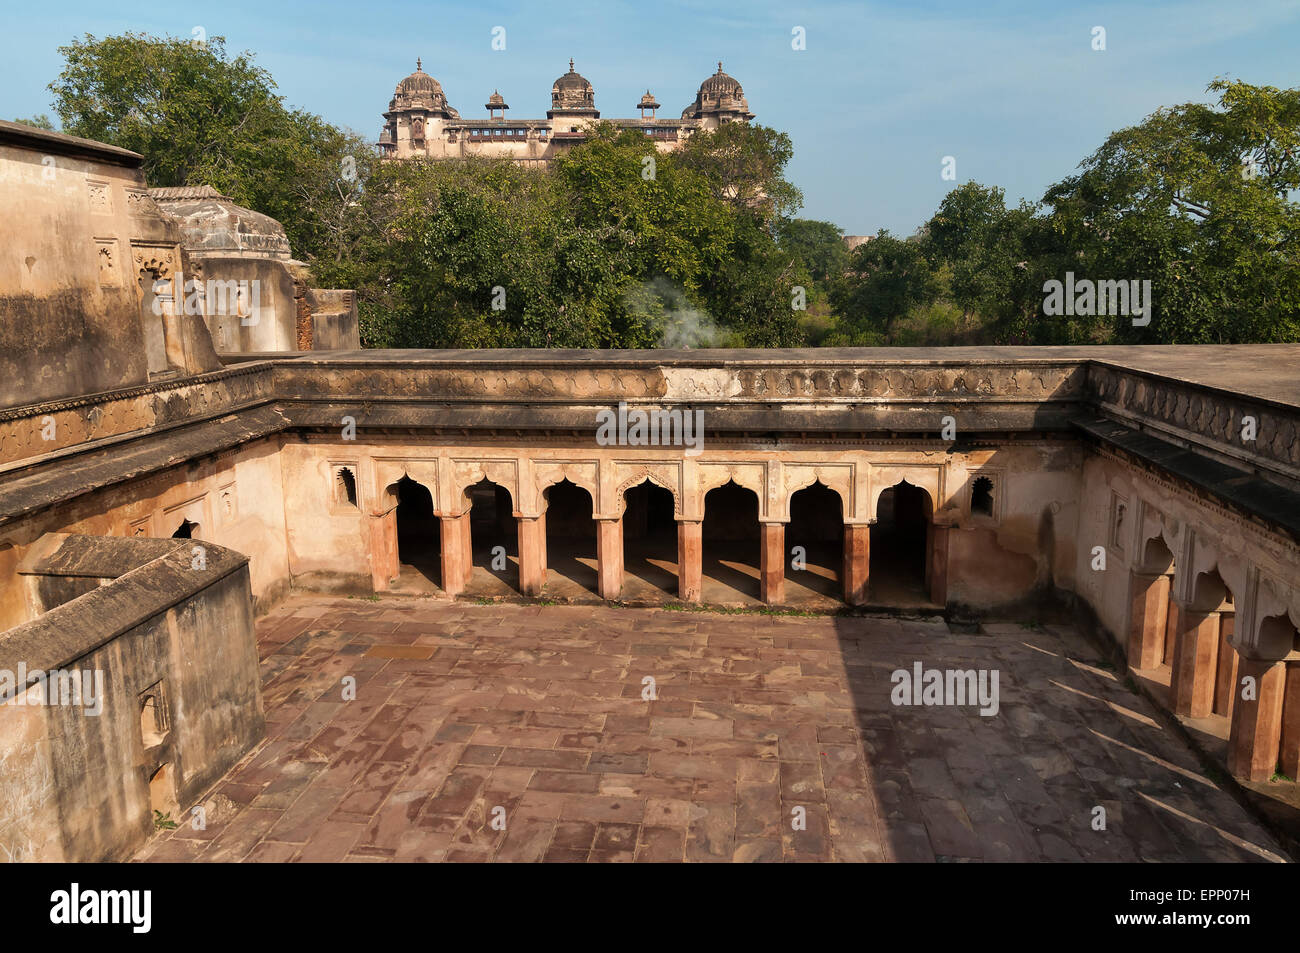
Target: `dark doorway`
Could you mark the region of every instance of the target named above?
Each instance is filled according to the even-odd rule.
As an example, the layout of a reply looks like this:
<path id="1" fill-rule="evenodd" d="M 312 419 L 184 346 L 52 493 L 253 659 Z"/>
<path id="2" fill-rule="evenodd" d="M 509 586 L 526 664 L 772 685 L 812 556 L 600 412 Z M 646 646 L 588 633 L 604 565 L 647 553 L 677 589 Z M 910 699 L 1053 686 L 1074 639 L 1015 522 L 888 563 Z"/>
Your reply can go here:
<path id="1" fill-rule="evenodd" d="M 785 532 L 786 602 L 797 602 L 805 595 L 818 595 L 840 600 L 843 596 L 841 578 L 844 526 L 841 500 L 837 493 L 819 481 L 796 492 L 790 499 L 790 519 Z M 800 561 L 804 564 L 802 569 L 797 567 Z"/>
<path id="2" fill-rule="evenodd" d="M 703 566 L 702 571 L 702 600 L 706 602 L 731 602 L 760 599 L 759 565 L 760 546 L 759 502 L 756 493 L 731 481 L 706 493 L 702 531 Z"/>
<path id="3" fill-rule="evenodd" d="M 405 475 L 396 485 L 397 502 L 396 515 L 399 561 L 403 567 L 408 567 L 436 586 L 441 586 L 440 522 L 435 515 L 430 490 Z"/>
<path id="4" fill-rule="evenodd" d="M 485 479 L 466 490 L 471 502 L 470 518 L 472 559 L 475 568 L 468 591 L 472 593 L 499 594 L 519 591 L 517 529 L 510 492 L 506 488 Z"/>
<path id="5" fill-rule="evenodd" d="M 593 503 L 589 492 L 566 479 L 544 490 L 543 496 L 547 502 L 545 514 L 547 572 L 547 586 L 556 595 L 569 597 L 594 595 L 598 589 L 596 526 L 593 517 Z"/>
<path id="6" fill-rule="evenodd" d="M 192 522 L 187 519 L 183 519 L 181 523 L 173 533 L 171 538 L 179 538 L 188 539 L 193 538 L 194 532 L 197 528 L 198 524 Z"/>
<path id="7" fill-rule="evenodd" d="M 927 588 L 927 560 L 931 514 L 931 506 L 928 494 L 920 488 L 904 481 L 883 491 L 877 503 L 877 520 L 870 530 L 870 558 L 869 581 L 871 601 L 884 604 L 928 604 L 930 600 Z"/>
<path id="8" fill-rule="evenodd" d="M 624 550 L 624 600 L 643 598 L 658 599 L 665 595 L 675 596 L 677 592 L 678 553 L 677 525 L 673 493 L 648 480 L 625 490 L 625 506 L 622 523 Z"/>

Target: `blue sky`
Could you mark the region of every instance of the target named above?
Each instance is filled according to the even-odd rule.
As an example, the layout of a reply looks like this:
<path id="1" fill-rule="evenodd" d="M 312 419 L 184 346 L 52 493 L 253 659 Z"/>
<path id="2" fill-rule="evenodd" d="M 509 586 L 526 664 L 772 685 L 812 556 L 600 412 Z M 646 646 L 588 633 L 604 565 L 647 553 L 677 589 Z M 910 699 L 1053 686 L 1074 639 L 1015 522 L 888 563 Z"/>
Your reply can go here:
<path id="1" fill-rule="evenodd" d="M 630 116 L 647 86 L 664 106 L 661 114 L 677 117 L 719 61 L 742 83 L 757 121 L 790 133 L 796 150 L 788 175 L 805 193 L 803 216 L 833 221 L 849 234 L 912 233 L 955 183 L 940 178 L 943 156 L 955 156 L 957 183 L 971 179 L 1005 188 L 1010 201 L 1039 198 L 1047 186 L 1067 175 L 1115 129 L 1138 122 L 1160 105 L 1206 99 L 1205 85 L 1217 75 L 1282 87 L 1300 87 L 1300 0 L 1084 3 L 1060 2 L 862 2 L 790 4 L 765 0 L 702 3 L 557 0 L 545 3 L 420 3 L 403 0 L 171 4 L 70 0 L 42 5 L 3 0 L 6 28 L 0 36 L 0 118 L 52 111 L 47 85 L 62 67 L 56 47 L 86 33 L 102 36 L 129 31 L 190 37 L 195 26 L 227 38 L 228 50 L 250 50 L 276 80 L 287 102 L 376 138 L 394 85 L 422 59 L 464 117 L 479 116 L 492 89 L 500 89 L 518 118 L 543 116 L 551 84 L 571 57 L 595 88 L 597 106 L 605 116 Z M 506 27 L 506 51 L 491 50 L 492 28 Z M 1106 28 L 1106 51 L 1092 50 L 1092 27 Z M 790 48 L 795 25 L 806 31 L 806 50 Z"/>

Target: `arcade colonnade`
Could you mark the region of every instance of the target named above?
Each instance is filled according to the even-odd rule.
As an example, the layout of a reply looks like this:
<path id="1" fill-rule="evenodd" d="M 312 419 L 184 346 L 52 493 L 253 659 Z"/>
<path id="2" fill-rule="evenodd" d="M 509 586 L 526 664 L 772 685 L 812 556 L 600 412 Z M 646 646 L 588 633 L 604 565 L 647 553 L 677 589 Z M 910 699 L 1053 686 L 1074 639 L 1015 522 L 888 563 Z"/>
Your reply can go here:
<path id="1" fill-rule="evenodd" d="M 1135 503 L 1135 546 L 1129 572 L 1129 606 L 1126 648 L 1130 669 L 1169 686 L 1170 705 L 1176 714 L 1195 719 L 1227 718 L 1229 725 L 1228 768 L 1236 777 L 1266 782 L 1277 770 L 1294 780 L 1300 773 L 1300 642 L 1289 593 L 1255 567 L 1228 551 L 1208 527 L 1170 518 L 1139 498 Z"/>
<path id="2" fill-rule="evenodd" d="M 758 510 L 760 599 L 775 606 L 784 603 L 791 498 L 804 489 L 822 486 L 838 497 L 843 527 L 840 578 L 844 602 L 855 606 L 868 602 L 872 527 L 883 494 L 901 483 L 921 491 L 925 513 L 925 587 L 931 601 L 940 605 L 947 601 L 948 533 L 955 519 L 954 499 L 974 477 L 949 462 L 907 460 L 902 452 L 871 463 L 864 454 L 836 454 L 832 459 L 775 459 L 770 454 L 732 455 L 731 459 L 677 457 L 668 459 L 615 451 L 592 459 L 481 454 L 468 458 L 446 453 L 427 459 L 363 456 L 348 460 L 330 456 L 328 482 L 332 487 L 351 477 L 359 488 L 357 506 L 364 514 L 372 587 L 384 592 L 399 574 L 398 527 L 399 482 L 410 479 L 429 492 L 438 522 L 442 587 L 449 596 L 463 592 L 472 572 L 471 489 L 485 480 L 507 492 L 517 530 L 520 592 L 539 596 L 546 581 L 548 489 L 567 481 L 590 495 L 596 531 L 598 596 L 618 600 L 624 583 L 624 524 L 629 491 L 647 482 L 671 494 L 677 539 L 678 597 L 692 603 L 701 600 L 706 496 L 713 490 L 733 485 L 753 493 Z"/>

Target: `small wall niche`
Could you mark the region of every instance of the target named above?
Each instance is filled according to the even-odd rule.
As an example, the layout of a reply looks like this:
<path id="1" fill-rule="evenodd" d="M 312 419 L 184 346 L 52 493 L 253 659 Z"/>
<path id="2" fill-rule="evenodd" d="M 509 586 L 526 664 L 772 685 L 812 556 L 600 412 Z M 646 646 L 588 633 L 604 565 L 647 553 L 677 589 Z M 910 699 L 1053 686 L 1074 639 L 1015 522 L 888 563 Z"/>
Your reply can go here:
<path id="1" fill-rule="evenodd" d="M 164 683 L 159 681 L 142 692 L 138 696 L 142 742 L 146 750 L 161 743 L 170 729 L 170 719 Z"/>
<path id="2" fill-rule="evenodd" d="M 354 510 L 359 508 L 359 502 L 356 473 L 358 467 L 353 463 L 347 464 L 336 464 L 332 466 L 331 499 L 333 508 L 343 510 Z"/>
<path id="3" fill-rule="evenodd" d="M 993 479 L 988 476 L 977 476 L 972 484 L 970 507 L 972 516 L 980 516 L 992 519 L 995 515 L 995 487 Z"/>

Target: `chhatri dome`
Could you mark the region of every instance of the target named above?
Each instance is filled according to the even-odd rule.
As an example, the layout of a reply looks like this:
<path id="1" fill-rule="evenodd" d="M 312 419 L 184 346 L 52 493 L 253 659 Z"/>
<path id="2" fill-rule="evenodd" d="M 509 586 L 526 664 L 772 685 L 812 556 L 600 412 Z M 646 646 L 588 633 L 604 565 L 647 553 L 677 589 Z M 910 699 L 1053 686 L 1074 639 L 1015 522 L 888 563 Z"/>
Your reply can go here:
<path id="1" fill-rule="evenodd" d="M 447 112 L 453 115 L 457 114 L 448 105 L 443 89 L 437 80 L 422 70 L 421 60 L 417 58 L 417 69 L 398 83 L 389 107 L 390 111 L 423 107 L 435 111 Z"/>
<path id="2" fill-rule="evenodd" d="M 755 117 L 750 112 L 740 83 L 733 77 L 723 71 L 721 61 L 719 61 L 717 72 L 706 79 L 700 86 L 694 103 L 686 108 L 682 114 L 682 119 L 698 119 L 705 115 L 715 115 L 721 118 L 749 120 Z"/>
<path id="3" fill-rule="evenodd" d="M 594 90 L 590 82 L 580 74 L 576 73 L 572 57 L 569 72 L 560 76 L 553 84 L 552 95 L 552 112 L 594 111 Z"/>

